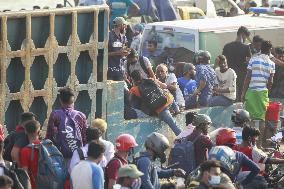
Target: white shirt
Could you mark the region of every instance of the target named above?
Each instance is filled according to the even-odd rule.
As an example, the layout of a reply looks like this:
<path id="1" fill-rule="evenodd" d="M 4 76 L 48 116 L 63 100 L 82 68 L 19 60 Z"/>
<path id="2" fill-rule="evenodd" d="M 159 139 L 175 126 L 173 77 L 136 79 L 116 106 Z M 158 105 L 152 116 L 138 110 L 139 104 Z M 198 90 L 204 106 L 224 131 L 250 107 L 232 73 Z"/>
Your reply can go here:
<path id="1" fill-rule="evenodd" d="M 185 102 L 182 92 L 179 87 L 177 80 L 177 79 L 174 73 L 169 73 L 166 79 L 165 84 L 168 85 L 175 83 L 177 84 L 176 97 L 176 101 L 178 105 L 183 107 L 185 106 Z"/>
<path id="2" fill-rule="evenodd" d="M 104 174 L 102 168 L 95 163 L 88 160 L 83 160 L 75 166 L 71 173 L 71 177 L 72 187 L 74 189 L 102 189 L 104 184 Z"/>
<path id="3" fill-rule="evenodd" d="M 225 72 L 223 73 L 220 72 L 220 68 L 219 67 L 215 69 L 216 74 L 218 82 L 218 88 L 223 89 L 224 89 L 228 88 L 230 92 L 228 93 L 222 93 L 222 95 L 232 100 L 235 100 L 236 98 L 236 80 L 237 76 L 234 70 L 230 68 Z"/>
<path id="4" fill-rule="evenodd" d="M 101 139 L 100 140 L 105 146 L 105 152 L 102 160 L 99 165 L 100 167 L 104 168 L 112 157 L 114 157 L 114 151 L 115 153 L 114 146 L 111 142 Z M 71 173 L 74 166 L 78 164 L 80 162 L 80 158 L 77 150 L 76 149 L 73 153 L 70 163 L 69 168 L 69 173 Z M 81 148 L 83 152 L 85 158 L 86 157 L 87 157 L 88 148 L 88 144 L 85 145 L 85 146 Z"/>

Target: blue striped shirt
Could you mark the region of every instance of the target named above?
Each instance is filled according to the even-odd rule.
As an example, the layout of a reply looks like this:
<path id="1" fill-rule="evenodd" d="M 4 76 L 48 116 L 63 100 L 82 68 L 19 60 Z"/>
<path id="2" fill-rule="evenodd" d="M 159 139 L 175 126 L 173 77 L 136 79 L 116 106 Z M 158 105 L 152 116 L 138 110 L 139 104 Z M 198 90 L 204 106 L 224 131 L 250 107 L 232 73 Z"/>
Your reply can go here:
<path id="1" fill-rule="evenodd" d="M 106 4 L 106 1 L 104 0 L 80 0 L 79 3 L 79 5 L 84 6 L 97 5 L 101 5 Z"/>
<path id="2" fill-rule="evenodd" d="M 275 73 L 275 63 L 270 60 L 268 55 L 261 54 L 251 58 L 251 59 L 247 68 L 247 69 L 252 71 L 251 80 L 249 85 L 249 89 L 254 90 L 260 91 L 267 90 L 267 85 L 270 75 Z"/>

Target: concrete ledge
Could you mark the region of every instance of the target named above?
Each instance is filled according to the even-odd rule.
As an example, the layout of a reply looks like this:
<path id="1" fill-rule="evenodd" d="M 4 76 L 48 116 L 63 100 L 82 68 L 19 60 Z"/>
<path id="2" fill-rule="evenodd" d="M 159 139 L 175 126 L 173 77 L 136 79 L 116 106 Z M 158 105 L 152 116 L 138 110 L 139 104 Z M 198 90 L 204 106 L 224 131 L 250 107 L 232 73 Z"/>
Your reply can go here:
<path id="1" fill-rule="evenodd" d="M 149 117 L 141 119 L 124 120 L 121 122 L 117 121 L 116 123 L 112 118 L 108 127 L 108 131 L 107 138 L 112 141 L 115 141 L 115 138 L 120 134 L 124 133 L 128 133 L 133 135 L 141 148 L 147 135 L 155 131 L 163 134 L 167 136 L 171 142 L 175 137 L 169 126 L 155 117 Z M 193 109 L 183 112 L 175 117 L 177 124 L 180 128 L 185 128 L 185 115 L 189 112 L 194 111 L 206 114 L 210 116 L 213 122 L 211 130 L 221 127 L 231 127 L 231 116 L 233 109 L 237 109 L 242 107 L 242 103 L 236 103 L 231 106 L 227 107 L 212 107 L 197 109 Z"/>

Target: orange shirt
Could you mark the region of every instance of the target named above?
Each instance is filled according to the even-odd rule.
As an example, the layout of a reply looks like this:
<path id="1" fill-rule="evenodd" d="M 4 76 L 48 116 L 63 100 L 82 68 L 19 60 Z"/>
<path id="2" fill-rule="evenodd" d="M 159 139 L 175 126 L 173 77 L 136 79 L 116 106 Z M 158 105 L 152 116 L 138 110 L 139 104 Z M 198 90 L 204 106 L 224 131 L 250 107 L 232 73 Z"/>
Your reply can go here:
<path id="1" fill-rule="evenodd" d="M 158 114 L 161 112 L 171 104 L 173 103 L 174 98 L 170 92 L 168 92 L 166 93 L 167 97 L 167 103 L 154 111 Z M 130 90 L 129 92 L 133 94 L 138 97 L 141 97 L 141 94 L 139 90 L 138 86 L 133 86 Z"/>

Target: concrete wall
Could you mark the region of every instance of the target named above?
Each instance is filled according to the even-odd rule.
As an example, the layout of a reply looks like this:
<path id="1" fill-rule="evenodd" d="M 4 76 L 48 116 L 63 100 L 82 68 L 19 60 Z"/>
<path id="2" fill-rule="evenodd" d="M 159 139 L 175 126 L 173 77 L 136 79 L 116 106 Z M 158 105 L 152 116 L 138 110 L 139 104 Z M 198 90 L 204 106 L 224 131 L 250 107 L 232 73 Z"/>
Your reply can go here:
<path id="1" fill-rule="evenodd" d="M 120 134 L 124 133 L 128 133 L 133 135 L 141 148 L 147 135 L 155 131 L 166 135 L 171 142 L 174 138 L 174 134 L 168 126 L 168 125 L 161 121 L 157 118 L 151 117 L 140 119 L 128 120 L 124 120 L 123 116 L 124 116 L 123 106 L 124 102 L 123 95 L 123 82 L 110 82 L 106 85 L 108 86 L 107 91 L 107 112 L 108 132 L 106 137 L 111 141 L 115 141 L 115 138 Z M 206 114 L 210 116 L 213 122 L 212 126 L 212 130 L 219 127 L 227 127 L 231 126 L 231 114 L 234 109 L 241 108 L 241 104 L 234 104 L 233 106 L 225 107 L 214 107 L 198 109 L 193 110 L 195 111 Z M 185 128 L 185 115 L 190 111 L 186 111 L 175 117 L 177 124 L 180 128 Z"/>

